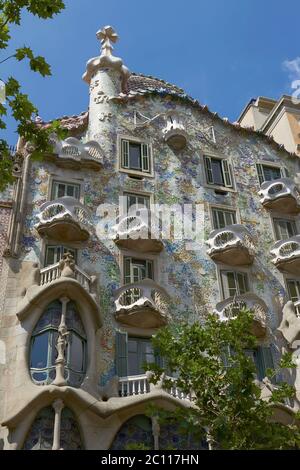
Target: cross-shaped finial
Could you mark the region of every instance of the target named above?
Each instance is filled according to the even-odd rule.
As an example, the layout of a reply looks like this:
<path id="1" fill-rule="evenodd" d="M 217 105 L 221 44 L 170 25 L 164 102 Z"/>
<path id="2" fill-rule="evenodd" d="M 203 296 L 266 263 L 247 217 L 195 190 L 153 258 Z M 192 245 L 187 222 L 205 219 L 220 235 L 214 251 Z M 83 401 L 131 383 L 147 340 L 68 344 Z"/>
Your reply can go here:
<path id="1" fill-rule="evenodd" d="M 111 26 L 104 26 L 101 31 L 100 29 L 96 34 L 97 38 L 101 41 L 102 48 L 101 51 L 101 55 L 104 56 L 111 56 L 113 48 L 111 43 L 115 43 L 118 39 L 118 36 L 114 30 Z"/>

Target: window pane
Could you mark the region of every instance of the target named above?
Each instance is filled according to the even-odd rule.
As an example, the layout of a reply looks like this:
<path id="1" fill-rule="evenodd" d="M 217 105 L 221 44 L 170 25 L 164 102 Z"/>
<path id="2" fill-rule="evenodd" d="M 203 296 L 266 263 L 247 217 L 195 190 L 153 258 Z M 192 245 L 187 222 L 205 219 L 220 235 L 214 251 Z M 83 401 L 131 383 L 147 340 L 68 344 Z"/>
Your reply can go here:
<path id="1" fill-rule="evenodd" d="M 237 277 L 239 289 L 239 294 L 243 294 L 247 292 L 248 291 L 247 284 L 247 276 L 243 273 L 237 273 Z"/>
<path id="2" fill-rule="evenodd" d="M 236 223 L 235 213 L 233 212 L 226 211 L 224 214 L 225 214 L 225 221 L 226 225 L 231 225 Z"/>
<path id="3" fill-rule="evenodd" d="M 46 260 L 45 265 L 48 266 L 56 263 L 56 251 L 57 251 L 56 247 L 47 247 L 46 256 Z"/>
<path id="4" fill-rule="evenodd" d="M 132 169 L 142 170 L 141 159 L 141 145 L 139 144 L 134 143 L 130 143 L 129 148 L 129 152 L 130 160 L 129 167 Z"/>
<path id="5" fill-rule="evenodd" d="M 38 369 L 46 368 L 48 365 L 48 357 L 49 337 L 50 333 L 48 331 L 40 335 L 34 337 L 32 341 L 31 352 L 31 360 L 30 367 Z"/>
<path id="6" fill-rule="evenodd" d="M 287 282 L 289 294 L 290 299 L 294 302 L 298 301 L 300 298 L 300 282 L 298 281 L 291 280 L 287 280 Z"/>
<path id="7" fill-rule="evenodd" d="M 80 372 L 84 370 L 84 344 L 81 338 L 75 334 L 73 332 L 70 336 L 70 340 L 69 344 L 70 352 L 68 356 L 69 363 L 68 364 L 70 368 L 76 371 Z"/>
<path id="8" fill-rule="evenodd" d="M 49 366 L 53 366 L 55 365 L 55 361 L 57 357 L 58 353 L 56 348 L 58 337 L 58 332 L 54 331 L 52 331 L 50 332 L 49 341 L 49 347 L 51 344 L 51 349 L 50 362 Z"/>
<path id="9" fill-rule="evenodd" d="M 236 283 L 235 276 L 233 272 L 227 272 L 227 279 L 229 292 L 229 296 L 234 296 L 236 293 Z"/>
<path id="10" fill-rule="evenodd" d="M 214 184 L 220 185 L 224 186 L 224 181 L 222 171 L 221 160 L 211 159 L 211 163 L 213 176 L 213 180 Z"/>
<path id="11" fill-rule="evenodd" d="M 266 166 L 263 165 L 263 169 L 264 177 L 265 181 L 270 181 L 281 178 L 281 172 L 279 168 Z"/>

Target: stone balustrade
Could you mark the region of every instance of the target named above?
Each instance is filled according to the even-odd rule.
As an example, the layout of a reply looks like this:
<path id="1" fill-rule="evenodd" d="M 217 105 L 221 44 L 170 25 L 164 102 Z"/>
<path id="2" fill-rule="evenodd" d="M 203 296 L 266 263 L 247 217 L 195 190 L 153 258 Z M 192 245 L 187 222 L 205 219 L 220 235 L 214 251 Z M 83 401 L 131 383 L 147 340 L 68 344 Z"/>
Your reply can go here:
<path id="1" fill-rule="evenodd" d="M 245 226 L 238 224 L 233 224 L 221 229 L 218 229 L 211 232 L 206 243 L 209 247 L 207 254 L 215 261 L 234 266 L 241 265 L 249 265 L 253 263 L 254 257 L 254 246 L 251 235 Z"/>
<path id="2" fill-rule="evenodd" d="M 58 241 L 66 242 L 75 241 L 84 241 L 88 239 L 93 228 L 91 216 L 86 207 L 73 197 L 65 196 L 52 201 L 48 201 L 41 206 L 40 212 L 37 216 L 39 220 L 35 227 L 39 234 L 43 236 L 45 235 Z"/>
<path id="3" fill-rule="evenodd" d="M 273 257 L 272 261 L 279 270 L 288 272 L 297 276 L 300 276 L 300 235 L 297 235 L 286 240 L 280 240 L 275 244 L 270 252 Z"/>
<path id="4" fill-rule="evenodd" d="M 169 316 L 168 309 L 169 301 L 169 297 L 165 290 L 150 279 L 145 279 L 142 281 L 125 285 L 123 286 L 115 292 L 115 302 L 116 310 L 115 317 L 118 322 L 128 325 L 143 328 L 156 328 L 166 324 Z"/>
<path id="5" fill-rule="evenodd" d="M 140 252 L 152 252 L 157 253 L 163 250 L 163 244 L 158 235 L 158 225 L 151 227 L 151 220 L 154 221 L 154 215 L 146 208 L 138 208 L 139 215 L 134 214 L 124 215 L 121 219 L 118 225 L 114 227 L 115 233 L 116 234 L 114 240 L 119 247 Z"/>
<path id="6" fill-rule="evenodd" d="M 52 282 L 57 279 L 61 278 L 62 276 L 63 270 L 61 262 L 45 267 L 40 270 L 40 285 L 43 286 L 48 284 Z M 92 292 L 93 277 L 90 276 L 82 270 L 76 265 L 74 265 L 73 272 L 73 276 L 63 276 L 64 277 L 71 277 L 78 281 L 83 288 L 89 292 Z"/>
<path id="7" fill-rule="evenodd" d="M 300 212 L 300 193 L 294 181 L 290 178 L 282 178 L 270 181 L 265 181 L 261 186 L 259 193 L 258 193 L 261 197 L 260 203 L 267 209 L 271 209 L 278 212 L 288 214 L 295 214 Z"/>
<path id="8" fill-rule="evenodd" d="M 259 297 L 255 294 L 251 293 L 240 295 L 235 297 L 231 297 L 217 304 L 214 311 L 219 317 L 221 321 L 227 321 L 236 318 L 242 309 L 246 309 L 252 311 L 254 315 L 253 322 L 253 332 L 257 337 L 261 337 L 265 336 L 266 332 L 267 324 L 267 315 L 268 309 L 264 301 Z"/>

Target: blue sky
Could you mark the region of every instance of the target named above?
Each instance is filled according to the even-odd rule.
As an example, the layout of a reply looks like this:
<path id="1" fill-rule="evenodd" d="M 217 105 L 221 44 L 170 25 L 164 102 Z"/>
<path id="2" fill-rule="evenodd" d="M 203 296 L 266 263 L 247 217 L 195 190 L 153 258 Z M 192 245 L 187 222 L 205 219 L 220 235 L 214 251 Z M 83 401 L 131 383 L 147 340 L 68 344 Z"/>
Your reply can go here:
<path id="1" fill-rule="evenodd" d="M 114 26 L 120 38 L 114 49 L 115 55 L 121 57 L 130 70 L 156 76 L 183 87 L 187 93 L 221 115 L 234 121 L 250 98 L 262 95 L 278 98 L 284 93 L 291 94 L 291 74 L 283 65 L 285 60 L 293 61 L 300 56 L 299 24 L 300 10 L 299 0 L 207 0 L 154 0 L 147 2 L 140 0 L 66 0 L 66 11 L 51 20 L 43 21 L 24 14 L 22 25 L 13 29 L 13 37 L 8 53 L 25 44 L 31 46 L 36 54 L 44 55 L 52 67 L 53 77 L 44 79 L 29 71 L 27 64 L 19 64 L 9 61 L 1 65 L 1 79 L 14 74 L 38 108 L 42 118 L 48 120 L 64 115 L 78 114 L 88 108 L 88 87 L 81 79 L 87 60 L 99 54 L 99 44 L 95 36 L 96 31 L 106 24 Z M 9 119 L 7 132 L 2 132 L 12 145 L 16 142 L 15 123 Z"/>

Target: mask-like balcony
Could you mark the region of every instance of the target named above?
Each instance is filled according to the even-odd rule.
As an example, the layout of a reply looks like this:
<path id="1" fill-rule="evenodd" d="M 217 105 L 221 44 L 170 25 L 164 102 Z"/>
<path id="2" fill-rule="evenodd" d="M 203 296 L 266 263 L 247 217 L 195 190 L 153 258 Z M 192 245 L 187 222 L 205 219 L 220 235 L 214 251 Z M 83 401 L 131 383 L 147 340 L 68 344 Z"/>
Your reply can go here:
<path id="1" fill-rule="evenodd" d="M 292 179 L 288 178 L 283 178 L 275 180 L 264 182 L 261 186 L 261 188 L 258 194 L 262 197 L 260 201 L 265 208 L 274 210 L 281 213 L 290 214 L 294 214 L 300 212 L 300 194 L 298 190 L 296 185 Z"/>
<path id="2" fill-rule="evenodd" d="M 254 244 L 253 246 L 251 235 L 247 228 L 239 224 L 234 224 L 221 229 L 215 230 L 211 232 L 209 238 L 206 243 L 209 247 L 207 253 L 214 261 L 219 262 L 233 266 L 248 265 L 253 264 L 254 254 Z"/>
<path id="3" fill-rule="evenodd" d="M 42 236 L 46 235 L 47 236 L 58 241 L 67 242 L 84 241 L 88 239 L 93 228 L 89 211 L 76 199 L 72 197 L 66 196 L 55 200 L 46 202 L 41 207 L 38 216 L 39 221 L 35 226 L 38 233 Z"/>
<path id="4" fill-rule="evenodd" d="M 169 301 L 169 297 L 165 290 L 158 285 L 151 279 L 145 279 L 142 281 L 125 285 L 118 289 L 115 293 L 115 302 L 116 310 L 115 317 L 118 322 L 126 325 L 143 328 L 158 328 L 167 324 L 169 316 L 168 309 Z"/>
<path id="5" fill-rule="evenodd" d="M 181 150 L 186 147 L 187 141 L 187 136 L 186 127 L 183 122 L 180 116 L 177 113 L 173 112 L 166 116 L 167 123 L 165 128 L 163 129 L 163 133 L 164 139 L 172 149 L 176 150 Z"/>
<path id="6" fill-rule="evenodd" d="M 252 293 L 249 293 L 241 295 L 235 297 L 231 297 L 217 304 L 214 311 L 219 317 L 221 321 L 227 321 L 231 319 L 236 318 L 241 310 L 246 308 L 247 310 L 251 310 L 254 314 L 252 332 L 256 337 L 261 337 L 265 336 L 266 332 L 267 324 L 267 313 L 268 309 L 264 301 L 256 295 Z"/>
<path id="7" fill-rule="evenodd" d="M 116 233 L 114 240 L 117 246 L 126 249 L 144 253 L 149 252 L 157 253 L 161 252 L 163 248 L 163 244 L 156 234 L 149 229 L 150 222 L 149 221 L 150 217 L 155 217 L 146 209 L 139 209 L 140 215 L 128 215 L 123 217 L 118 225 L 114 228 Z"/>
<path id="8" fill-rule="evenodd" d="M 300 235 L 298 235 L 285 240 L 281 240 L 276 243 L 270 253 L 275 257 L 271 260 L 280 271 L 285 271 L 293 274 L 300 277 Z"/>
<path id="9" fill-rule="evenodd" d="M 55 155 L 56 161 L 60 166 L 76 168 L 84 167 L 91 168 L 95 170 L 99 170 L 102 168 L 103 156 L 102 150 L 96 141 L 91 141 L 84 143 L 74 137 L 69 137 L 61 141 L 54 134 L 50 138 L 50 142 L 53 147 L 53 154 Z"/>

